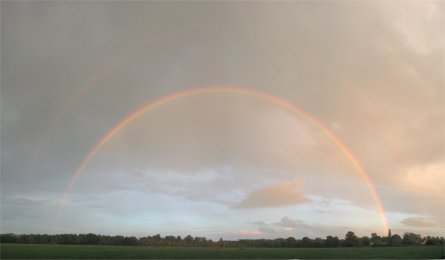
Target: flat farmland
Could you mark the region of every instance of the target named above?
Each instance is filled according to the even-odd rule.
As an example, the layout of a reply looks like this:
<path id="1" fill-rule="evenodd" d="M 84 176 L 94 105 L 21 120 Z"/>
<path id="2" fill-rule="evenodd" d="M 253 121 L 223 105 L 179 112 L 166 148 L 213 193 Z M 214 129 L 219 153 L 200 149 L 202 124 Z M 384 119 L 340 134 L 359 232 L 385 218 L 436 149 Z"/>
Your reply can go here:
<path id="1" fill-rule="evenodd" d="M 383 259 L 440 259 L 444 258 L 444 246 L 386 247 L 323 248 L 227 248 L 171 247 L 119 246 L 83 245 L 27 244 L 0 244 L 1 248 L 1 258 L 4 259 L 361 259 Z"/>

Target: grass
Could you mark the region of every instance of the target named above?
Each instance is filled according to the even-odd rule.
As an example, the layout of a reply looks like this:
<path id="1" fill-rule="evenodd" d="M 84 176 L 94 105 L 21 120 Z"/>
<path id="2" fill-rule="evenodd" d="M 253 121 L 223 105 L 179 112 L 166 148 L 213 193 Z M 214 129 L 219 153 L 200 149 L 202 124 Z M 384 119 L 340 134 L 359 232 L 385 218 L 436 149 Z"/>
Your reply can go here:
<path id="1" fill-rule="evenodd" d="M 444 246 L 392 247 L 379 247 L 373 248 L 369 247 L 347 248 L 193 248 L 181 247 L 177 248 L 159 247 L 129 246 L 74 245 L 23 244 L 0 244 L 1 253 L 0 255 L 2 259 L 91 259 L 202 259 L 251 259 L 255 258 L 270 259 L 349 259 L 365 258 L 370 259 L 394 258 L 401 259 L 439 259 L 444 258 Z"/>

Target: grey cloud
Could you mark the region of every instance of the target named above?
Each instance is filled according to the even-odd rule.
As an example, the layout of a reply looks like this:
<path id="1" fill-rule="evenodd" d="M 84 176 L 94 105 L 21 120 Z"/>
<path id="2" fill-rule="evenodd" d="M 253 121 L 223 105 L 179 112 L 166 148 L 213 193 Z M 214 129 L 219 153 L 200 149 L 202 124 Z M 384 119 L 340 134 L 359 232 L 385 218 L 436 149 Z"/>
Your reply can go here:
<path id="1" fill-rule="evenodd" d="M 444 3 L 434 1 L 420 7 L 417 3 L 329 2 L 189 2 L 25 2 L 3 1 L 1 5 L 2 29 L 1 129 L 2 149 L 1 157 L 2 197 L 20 193 L 32 196 L 51 193 L 55 201 L 63 194 L 64 188 L 82 159 L 106 131 L 138 107 L 161 96 L 192 86 L 223 85 L 241 85 L 271 93 L 298 105 L 318 118 L 333 130 L 363 164 L 389 210 L 414 213 L 417 209 L 402 202 L 416 197 L 399 184 L 412 169 L 443 163 L 444 148 L 443 35 Z M 223 200 L 233 202 L 243 192 L 284 179 L 295 177 L 307 179 L 307 192 L 347 199 L 365 207 L 374 206 L 355 189 L 335 191 L 336 183 L 326 192 L 321 191 L 324 184 L 308 177 L 317 173 L 322 181 L 324 175 L 357 176 L 357 172 L 328 138 L 313 126 L 281 110 L 258 102 L 236 97 L 218 98 L 203 96 L 169 104 L 136 120 L 100 150 L 73 192 L 95 194 L 119 189 L 146 191 L 177 196 L 218 199 L 218 186 L 234 187 L 234 195 Z M 262 179 L 250 184 L 256 169 L 241 170 L 238 177 L 214 179 L 207 188 L 191 190 L 194 183 L 135 176 L 130 172 L 143 170 L 149 166 L 159 172 L 171 171 L 195 173 L 205 168 L 216 168 L 232 164 L 247 164 L 271 170 L 261 172 Z M 418 197 L 433 218 L 443 218 L 443 198 L 420 193 Z M 32 203 L 18 200 L 10 204 Z M 14 226 L 38 225 L 38 222 Z M 2 199 L 2 209 L 8 206 Z M 180 190 L 181 182 L 188 184 Z M 178 188 L 173 195 L 171 187 Z"/>
<path id="2" fill-rule="evenodd" d="M 285 216 L 278 222 L 275 224 L 286 228 L 294 228 L 301 225 L 304 225 L 304 222 L 300 220 L 295 220 L 288 218 L 290 217 Z"/>
<path id="3" fill-rule="evenodd" d="M 400 222 L 408 226 L 415 227 L 432 227 L 437 226 L 437 223 L 429 219 L 421 217 L 412 217 L 404 219 Z"/>
<path id="4" fill-rule="evenodd" d="M 284 216 L 279 221 L 257 225 L 257 229 L 261 232 L 262 236 L 269 238 L 286 237 L 293 236 L 291 237 L 301 238 L 305 236 L 312 237 L 312 238 L 319 237 L 325 237 L 328 235 L 333 235 L 341 237 L 345 236 L 346 230 L 350 230 L 350 228 L 343 226 L 338 227 L 321 224 L 312 225 L 305 222 L 299 219 L 295 219 Z M 369 235 L 373 231 L 369 230 L 365 230 L 362 235 Z M 263 222 L 262 220 L 257 222 Z M 368 234 L 364 232 L 370 232 Z"/>
<path id="5" fill-rule="evenodd" d="M 252 221 L 254 222 L 250 222 L 249 224 L 258 225 L 259 226 L 263 226 L 267 225 L 266 222 L 262 221 Z"/>

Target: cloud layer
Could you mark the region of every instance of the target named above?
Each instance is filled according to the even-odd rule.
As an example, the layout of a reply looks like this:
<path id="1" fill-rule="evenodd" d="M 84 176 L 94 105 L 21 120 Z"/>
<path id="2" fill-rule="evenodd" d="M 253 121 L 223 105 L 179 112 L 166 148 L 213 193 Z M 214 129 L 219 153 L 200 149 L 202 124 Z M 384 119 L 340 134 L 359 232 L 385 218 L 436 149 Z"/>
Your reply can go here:
<path id="1" fill-rule="evenodd" d="M 126 116 L 141 106 L 160 97 L 191 87 L 218 85 L 244 86 L 272 94 L 299 106 L 329 127 L 360 161 L 383 201 L 392 230 L 438 235 L 444 232 L 445 167 L 444 56 L 444 2 L 437 2 L 145 2 L 44 2 L 2 1 L 1 6 L 1 150 L 1 232 L 53 232 L 53 217 L 66 186 L 81 161 L 102 136 Z M 62 232 L 91 232 L 137 234 L 146 232 L 189 233 L 213 237 L 234 236 L 239 229 L 251 234 L 302 235 L 343 234 L 349 227 L 365 234 L 381 229 L 381 222 L 371 194 L 352 163 L 329 137 L 307 120 L 281 108 L 254 98 L 228 94 L 190 96 L 158 107 L 134 120 L 103 146 L 81 175 L 72 191 L 60 222 Z M 260 219 L 264 225 L 251 224 Z"/>

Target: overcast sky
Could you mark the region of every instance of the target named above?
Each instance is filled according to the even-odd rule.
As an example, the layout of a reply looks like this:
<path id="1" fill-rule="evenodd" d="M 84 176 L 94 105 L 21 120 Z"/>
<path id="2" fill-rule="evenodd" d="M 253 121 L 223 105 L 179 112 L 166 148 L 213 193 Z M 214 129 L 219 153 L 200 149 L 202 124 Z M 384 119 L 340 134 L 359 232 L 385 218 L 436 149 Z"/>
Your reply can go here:
<path id="1" fill-rule="evenodd" d="M 90 160 L 60 206 L 69 182 L 81 162 L 102 136 L 139 107 L 161 97 L 192 87 L 237 86 L 262 91 L 298 106 L 332 130 L 364 167 L 380 197 L 393 233 L 414 232 L 424 235 L 443 235 L 445 231 L 445 94 L 444 89 L 445 3 L 441 1 L 381 1 L 209 2 L 1 1 L 1 233 L 92 233 L 142 236 L 160 234 L 205 236 L 213 239 L 262 238 L 343 235 L 350 230 L 368 237 L 372 231 L 383 235 L 383 226 L 374 197 L 353 162 L 318 125 L 271 102 L 239 93 L 203 93 L 176 99 L 145 112 L 116 133 Z"/>

